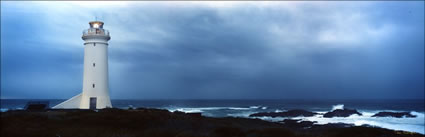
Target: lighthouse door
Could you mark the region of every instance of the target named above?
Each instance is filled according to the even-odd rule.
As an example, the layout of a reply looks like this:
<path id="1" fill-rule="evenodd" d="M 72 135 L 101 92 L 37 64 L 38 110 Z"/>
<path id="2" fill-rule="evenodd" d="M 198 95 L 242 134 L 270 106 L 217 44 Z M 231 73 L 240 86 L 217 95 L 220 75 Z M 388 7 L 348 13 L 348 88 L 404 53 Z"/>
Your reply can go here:
<path id="1" fill-rule="evenodd" d="M 96 109 L 96 104 L 97 100 L 96 97 L 91 97 L 90 100 L 90 104 L 89 109 L 93 109 L 91 110 Z"/>

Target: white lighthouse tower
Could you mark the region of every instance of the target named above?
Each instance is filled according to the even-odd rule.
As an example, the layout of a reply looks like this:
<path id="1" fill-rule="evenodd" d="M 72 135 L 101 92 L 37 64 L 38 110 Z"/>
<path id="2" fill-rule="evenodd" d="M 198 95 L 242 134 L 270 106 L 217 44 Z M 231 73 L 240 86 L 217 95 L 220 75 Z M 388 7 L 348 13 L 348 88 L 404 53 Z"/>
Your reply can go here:
<path id="1" fill-rule="evenodd" d="M 84 63 L 83 86 L 82 93 L 79 94 L 66 101 L 59 104 L 53 107 L 58 109 L 62 108 L 69 109 L 75 108 L 84 109 L 100 109 L 110 107 L 112 107 L 109 94 L 108 73 L 108 42 L 110 39 L 109 31 L 103 29 L 103 22 L 99 21 L 93 21 L 89 22 L 90 28 L 84 31 L 82 38 L 85 41 L 84 46 Z"/>

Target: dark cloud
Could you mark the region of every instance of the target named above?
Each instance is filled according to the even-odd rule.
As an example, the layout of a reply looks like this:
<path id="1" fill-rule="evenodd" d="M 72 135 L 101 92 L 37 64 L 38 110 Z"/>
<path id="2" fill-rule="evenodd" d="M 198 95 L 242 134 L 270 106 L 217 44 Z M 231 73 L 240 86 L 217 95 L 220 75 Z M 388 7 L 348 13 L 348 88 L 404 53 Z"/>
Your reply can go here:
<path id="1" fill-rule="evenodd" d="M 397 2 L 343 3 L 329 2 L 339 8 L 327 7 L 318 3 L 295 3 L 289 5 L 283 2 L 270 5 L 252 4 L 236 4 L 232 7 L 218 7 L 200 4 L 174 6 L 167 3 L 131 4 L 124 8 L 117 6 L 101 9 L 88 9 L 80 6 L 82 12 L 102 11 L 103 17 L 107 19 L 104 26 L 111 31 L 112 37 L 109 48 L 111 98 L 132 98 L 136 99 L 165 98 L 424 98 L 424 20 L 423 7 L 415 2 Z M 58 32 L 71 32 L 63 36 L 58 36 L 57 40 L 42 39 L 29 46 L 18 46 L 14 42 L 19 37 L 11 32 L 15 29 L 24 28 L 29 31 L 35 31 L 32 27 L 23 26 L 14 16 L 3 16 L 26 14 L 11 11 L 13 4 L 2 3 L 2 11 L 4 5 L 12 7 L 2 12 L 2 95 L 6 97 L 28 98 L 35 97 L 67 98 L 77 93 L 81 87 L 83 52 L 81 41 L 73 29 L 58 30 Z M 41 36 L 44 30 L 51 30 L 63 24 L 60 19 L 75 18 L 84 23 L 88 21 L 83 14 L 77 18 L 64 11 L 54 14 L 50 13 L 44 18 L 56 17 L 57 22 L 37 31 Z M 25 87 L 20 87 L 21 80 L 26 79 L 24 74 L 28 74 L 33 83 Z M 38 23 L 35 18 L 27 17 L 22 21 Z M 25 40 L 41 38 L 30 34 Z M 31 93 L 33 90 L 42 92 L 38 97 Z M 46 77 L 51 81 L 36 81 Z M 407 9 L 414 12 L 398 13 Z M 59 43 L 64 48 L 55 48 Z M 31 43 L 24 42 L 20 44 L 27 45 Z"/>

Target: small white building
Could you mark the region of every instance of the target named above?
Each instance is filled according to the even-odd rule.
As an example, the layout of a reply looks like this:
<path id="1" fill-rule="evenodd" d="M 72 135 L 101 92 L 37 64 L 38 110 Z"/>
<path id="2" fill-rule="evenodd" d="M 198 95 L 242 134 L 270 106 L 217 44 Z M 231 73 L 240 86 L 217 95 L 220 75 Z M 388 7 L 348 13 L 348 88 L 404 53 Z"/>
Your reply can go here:
<path id="1" fill-rule="evenodd" d="M 108 42 L 110 39 L 109 31 L 103 29 L 104 22 L 99 21 L 93 21 L 89 22 L 90 28 L 84 31 L 82 38 L 85 41 L 84 46 L 84 63 L 83 86 L 82 93 L 79 94 L 53 107 L 57 109 L 98 109 L 107 108 L 112 106 L 109 94 L 108 65 Z"/>

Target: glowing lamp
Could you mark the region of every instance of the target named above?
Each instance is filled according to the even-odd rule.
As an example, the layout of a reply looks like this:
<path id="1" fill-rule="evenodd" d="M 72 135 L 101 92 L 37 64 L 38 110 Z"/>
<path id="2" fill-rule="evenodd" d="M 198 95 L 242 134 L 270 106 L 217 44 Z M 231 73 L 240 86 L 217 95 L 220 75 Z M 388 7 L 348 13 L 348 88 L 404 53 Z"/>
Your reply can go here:
<path id="1" fill-rule="evenodd" d="M 93 22 L 89 22 L 91 28 L 93 28 L 100 29 L 98 28 L 102 29 L 103 27 L 103 25 L 104 23 L 100 21 L 91 21 Z"/>
<path id="2" fill-rule="evenodd" d="M 95 23 L 97 24 L 93 24 L 94 29 L 95 28 L 99 28 L 99 24 Z"/>

